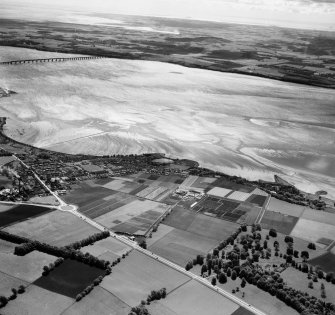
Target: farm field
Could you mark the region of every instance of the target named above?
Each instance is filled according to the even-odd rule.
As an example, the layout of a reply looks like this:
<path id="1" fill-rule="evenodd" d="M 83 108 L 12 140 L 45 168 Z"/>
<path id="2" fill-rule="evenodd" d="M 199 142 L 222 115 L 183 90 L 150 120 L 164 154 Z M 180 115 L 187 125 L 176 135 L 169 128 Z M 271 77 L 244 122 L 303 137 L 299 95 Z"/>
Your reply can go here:
<path id="1" fill-rule="evenodd" d="M 176 206 L 170 214 L 166 218 L 163 222 L 164 224 L 175 228 L 181 230 L 189 232 L 208 238 L 220 241 L 231 235 L 232 231 L 235 231 L 239 225 L 232 222 L 228 222 L 224 220 L 219 219 L 191 211 L 178 206 Z"/>
<path id="2" fill-rule="evenodd" d="M 42 197 L 36 196 L 29 199 L 29 202 L 33 203 L 42 204 L 51 205 L 55 205 L 55 206 L 59 205 L 59 203 L 57 199 L 53 196 L 51 195 L 49 196 L 44 196 Z"/>
<path id="3" fill-rule="evenodd" d="M 30 283 L 34 281 L 41 276 L 43 270 L 43 266 L 47 265 L 55 261 L 55 257 L 36 251 L 34 251 L 24 256 L 17 256 L 12 253 L 0 253 L 0 260 L 1 262 L 0 267 L 0 271 L 6 274 Z"/>
<path id="4" fill-rule="evenodd" d="M 149 250 L 155 253 L 184 267 L 189 260 L 195 258 L 199 254 L 205 254 L 219 243 L 217 240 L 207 238 L 196 234 L 176 229 L 170 232 L 149 247 Z"/>
<path id="5" fill-rule="evenodd" d="M 75 298 L 77 294 L 83 291 L 86 287 L 92 283 L 94 279 L 104 274 L 104 270 L 91 266 L 79 262 L 71 259 L 66 259 L 65 261 L 53 270 L 46 276 L 40 275 L 42 276 L 32 283 L 37 286 L 53 292 L 67 296 L 71 298 Z"/>
<path id="6" fill-rule="evenodd" d="M 134 190 L 141 186 L 142 185 L 128 180 L 116 179 L 112 179 L 107 183 L 102 186 L 105 188 L 106 188 L 117 191 L 126 193 L 130 193 Z"/>
<path id="7" fill-rule="evenodd" d="M 219 187 L 215 187 L 213 188 L 207 192 L 208 195 L 214 197 L 223 198 L 230 194 L 232 191 L 232 190 L 224 188 Z"/>
<path id="8" fill-rule="evenodd" d="M 326 224 L 333 225 L 335 230 L 335 214 L 330 213 L 323 211 L 319 211 L 310 209 L 306 209 L 301 216 L 302 219 L 313 221 Z"/>
<path id="9" fill-rule="evenodd" d="M 84 314 L 88 315 L 92 314 L 103 315 L 128 315 L 130 311 L 130 307 L 123 302 L 115 296 L 106 290 L 98 286 L 93 289 L 93 291 L 80 301 L 74 303 L 61 314 L 64 315 L 80 315 Z"/>
<path id="10" fill-rule="evenodd" d="M 204 189 L 206 190 L 211 186 L 209 185 L 216 181 L 216 178 L 208 177 L 198 177 L 191 186 L 192 187 L 193 187 Z"/>
<path id="11" fill-rule="evenodd" d="M 240 204 L 239 202 L 225 199 L 222 199 L 210 196 L 209 197 L 205 196 L 207 197 L 202 198 L 200 202 L 197 203 L 192 210 L 198 212 L 202 212 L 209 215 L 230 221 L 236 222 L 244 213 L 235 210 Z"/>
<path id="12" fill-rule="evenodd" d="M 321 299 L 321 283 L 323 283 L 325 287 L 326 297 L 324 300 L 327 302 L 334 302 L 335 298 L 335 294 L 334 285 L 324 280 L 318 280 L 318 282 L 313 282 L 313 289 L 309 288 L 308 285 L 311 280 L 307 279 L 307 274 L 295 269 L 291 267 L 286 268 L 281 274 L 281 276 L 287 284 L 291 287 L 295 289 L 300 290 L 318 298 Z"/>
<path id="13" fill-rule="evenodd" d="M 226 197 L 229 199 L 230 199 L 238 201 L 246 201 L 251 195 L 248 193 L 241 191 L 235 191 L 233 192 Z"/>
<path id="14" fill-rule="evenodd" d="M 185 179 L 181 184 L 181 188 L 184 187 L 188 188 L 189 187 L 190 187 L 197 181 L 199 177 L 197 176 L 191 175 L 186 178 Z"/>
<path id="15" fill-rule="evenodd" d="M 202 284 L 193 280 L 186 283 L 170 294 L 167 295 L 166 299 L 161 300 L 158 302 L 179 315 L 201 315 L 205 314 L 218 315 L 222 315 L 222 313 L 229 315 L 239 308 L 239 306 L 233 302 Z"/>
<path id="16" fill-rule="evenodd" d="M 13 253 L 15 246 L 17 246 L 17 244 L 0 239 L 0 253 Z"/>
<path id="17" fill-rule="evenodd" d="M 335 240 L 335 226 L 331 224 L 322 223 L 305 219 L 304 218 L 300 218 L 291 233 L 292 236 L 295 236 L 312 242 L 316 242 L 320 239 L 325 238 L 333 240 Z"/>
<path id="18" fill-rule="evenodd" d="M 149 210 L 137 216 L 130 219 L 123 223 L 117 225 L 113 227 L 113 230 L 117 232 L 123 232 L 131 234 L 145 235 L 147 232 L 151 227 L 161 216 L 164 212 L 157 211 L 151 210 Z"/>
<path id="19" fill-rule="evenodd" d="M 83 182 L 81 182 L 74 187 L 74 189 L 67 194 L 63 196 L 64 200 L 69 203 L 78 205 L 80 207 L 97 200 L 99 200 L 103 198 L 113 194 L 109 189 L 99 186 L 89 185 L 89 183 Z"/>
<path id="20" fill-rule="evenodd" d="M 290 234 L 296 225 L 298 221 L 298 218 L 293 216 L 288 215 L 284 215 L 280 213 L 266 210 L 264 214 L 261 221 L 261 224 L 263 228 L 268 229 L 274 228 L 275 229 L 279 232 L 288 235 Z"/>
<path id="21" fill-rule="evenodd" d="M 81 248 L 81 251 L 85 253 L 87 252 L 93 255 L 94 256 L 100 256 L 107 253 L 111 253 L 117 256 L 121 256 L 126 252 L 130 250 L 130 247 L 112 237 L 107 238 L 94 243 L 93 245 L 89 245 Z"/>
<path id="22" fill-rule="evenodd" d="M 301 206 L 289 203 L 275 198 L 271 198 L 269 203 L 267 207 L 268 210 L 276 212 L 279 212 L 285 215 L 288 215 L 296 217 L 300 217 L 306 208 L 306 207 Z"/>
<path id="23" fill-rule="evenodd" d="M 335 254 L 331 252 L 329 252 L 314 258 L 313 258 L 308 261 L 308 263 L 314 266 L 320 266 L 323 271 L 328 272 L 334 272 L 335 274 Z M 334 288 L 332 289 L 335 293 Z M 335 297 L 334 297 L 333 302 L 335 298 Z"/>
<path id="24" fill-rule="evenodd" d="M 110 190 L 110 195 L 100 199 L 89 202 L 79 208 L 79 211 L 91 218 L 94 219 L 116 209 L 126 205 L 138 199 L 134 196 L 121 192 L 114 191 Z"/>
<path id="25" fill-rule="evenodd" d="M 105 226 L 114 230 L 114 228 L 122 223 L 126 223 L 128 225 L 128 229 L 134 230 L 134 232 L 140 230 L 144 233 L 150 225 L 155 222 L 158 217 L 166 211 L 168 206 L 164 204 L 148 200 L 141 200 L 137 199 L 108 213 L 98 217 L 94 219 Z M 123 229 L 127 229 L 126 225 Z"/>
<path id="26" fill-rule="evenodd" d="M 34 285 L 29 285 L 25 293 L 18 295 L 14 301 L 10 301 L 6 307 L 1 310 L 3 315 L 34 315 L 39 314 L 58 315 L 60 314 L 71 305 L 74 303 L 74 300 L 66 296 L 49 291 Z"/>
<path id="27" fill-rule="evenodd" d="M 55 210 L 50 208 L 39 206 L 23 205 L 19 205 L 11 208 L 9 210 L 0 212 L 0 228 L 3 227 L 7 226 L 20 221 L 23 221 L 29 218 L 38 216 L 48 212 L 54 211 Z"/>
<path id="28" fill-rule="evenodd" d="M 0 296 L 9 296 L 11 293 L 11 288 L 16 288 L 16 289 L 21 285 L 25 285 L 25 286 L 30 283 L 27 282 L 22 280 L 11 276 L 4 273 L 0 272 Z"/>
<path id="29" fill-rule="evenodd" d="M 171 212 L 166 218 L 164 221 L 164 224 L 182 230 L 187 230 L 189 226 L 190 226 L 197 216 L 195 212 L 189 210 L 177 205 L 173 208 Z"/>
<path id="30" fill-rule="evenodd" d="M 3 212 L 5 212 L 9 210 L 14 207 L 15 207 L 15 205 L 3 203 L 0 203 L 0 213 Z"/>
<path id="31" fill-rule="evenodd" d="M 252 225 L 256 220 L 262 208 L 252 205 L 246 203 L 242 203 L 235 209 L 244 213 L 237 221 L 237 223 L 242 224 L 244 223 L 248 225 Z"/>
<path id="32" fill-rule="evenodd" d="M 263 206 L 267 199 L 267 196 L 254 194 L 251 194 L 251 195 L 246 201 L 260 207 L 264 207 Z"/>
<path id="33" fill-rule="evenodd" d="M 147 307 L 148 310 L 151 315 L 179 315 L 179 314 L 171 310 L 171 309 L 164 305 L 162 305 L 160 301 L 155 301 L 151 303 Z"/>
<path id="34" fill-rule="evenodd" d="M 148 238 L 147 238 L 146 242 L 148 247 L 152 245 L 163 237 L 175 229 L 171 226 L 170 226 L 163 224 L 159 224 L 158 228 L 156 232 L 151 233 L 152 236 Z"/>
<path id="35" fill-rule="evenodd" d="M 114 267 L 111 275 L 106 276 L 100 286 L 113 294 L 127 304 L 131 306 L 135 306 L 139 304 L 142 299 L 146 299 L 151 290 L 157 290 L 165 287 L 168 293 L 184 283 L 190 280 L 190 278 L 183 274 L 135 250 L 133 250 L 122 262 Z"/>
<path id="36" fill-rule="evenodd" d="M 204 214 L 198 214 L 195 219 L 188 228 L 187 231 L 201 236 L 219 241 L 223 240 L 230 236 L 239 226 L 239 225 L 232 222 L 229 222 L 215 218 L 203 215 Z"/>
<path id="37" fill-rule="evenodd" d="M 258 288 L 257 286 L 247 283 L 245 288 L 241 289 L 235 295 L 240 298 L 253 305 L 268 315 L 297 315 L 300 314 L 292 308 L 288 306 L 283 302 L 266 292 Z M 227 283 L 223 284 L 218 283 L 217 286 L 222 288 L 230 292 L 237 287 L 240 287 L 241 279 L 238 278 L 234 281 L 229 277 Z M 246 292 L 244 298 L 242 298 L 242 292 Z"/>
<path id="38" fill-rule="evenodd" d="M 8 232 L 47 243 L 57 246 L 64 246 L 87 237 L 98 232 L 98 230 L 74 215 L 70 213 L 68 213 L 58 210 L 52 212 L 39 217 L 15 224 L 5 229 Z"/>

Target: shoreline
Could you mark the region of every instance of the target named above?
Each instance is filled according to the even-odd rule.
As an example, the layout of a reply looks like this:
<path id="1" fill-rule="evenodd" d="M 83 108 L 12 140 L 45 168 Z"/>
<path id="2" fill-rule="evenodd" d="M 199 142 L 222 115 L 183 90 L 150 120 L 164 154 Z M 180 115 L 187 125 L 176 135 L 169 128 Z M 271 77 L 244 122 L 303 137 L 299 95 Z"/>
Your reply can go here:
<path id="1" fill-rule="evenodd" d="M 218 170 L 211 169 L 201 166 L 200 162 L 193 160 L 176 157 L 174 158 L 169 158 L 176 164 L 184 164 L 189 166 L 188 171 L 188 175 L 193 175 L 203 177 L 223 178 L 239 185 L 243 185 L 262 189 L 274 198 L 294 204 L 311 207 L 307 202 L 310 197 L 303 197 L 304 201 L 300 198 L 304 195 L 308 196 L 310 194 L 300 190 L 293 184 L 284 184 L 276 180 L 276 176 L 273 181 L 269 181 L 258 179 L 250 180 L 238 175 L 230 175 Z M 0 117 L 0 144 L 2 144 L 5 138 L 5 144 L 11 142 L 17 145 L 27 147 L 32 150 L 34 155 L 38 155 L 42 153 L 49 154 L 57 159 L 63 157 L 70 159 L 84 160 L 97 159 L 112 157 L 112 155 L 96 155 L 74 154 L 55 151 L 48 149 L 40 148 L 29 144 L 23 143 L 6 135 L 3 128 L 6 123 L 6 117 Z M 154 159 L 161 158 L 166 158 L 165 153 L 143 153 L 137 156 L 151 157 Z M 125 159 L 133 157 L 138 155 L 132 154 L 125 155 L 114 155 Z M 1 147 L 1 149 L 10 154 L 18 154 L 15 152 L 11 152 Z M 279 192 L 273 192 L 273 187 L 278 187 Z M 323 196 L 327 198 L 327 195 Z"/>

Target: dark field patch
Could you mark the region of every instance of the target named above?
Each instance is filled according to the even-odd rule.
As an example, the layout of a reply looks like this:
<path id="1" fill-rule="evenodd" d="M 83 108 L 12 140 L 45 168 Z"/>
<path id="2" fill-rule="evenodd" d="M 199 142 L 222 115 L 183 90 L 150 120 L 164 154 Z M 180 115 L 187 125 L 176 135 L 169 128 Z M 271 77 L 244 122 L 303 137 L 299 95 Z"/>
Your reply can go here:
<path id="1" fill-rule="evenodd" d="M 150 186 L 147 185 L 141 185 L 141 186 L 137 188 L 130 192 L 131 195 L 135 195 L 141 191 L 147 188 L 148 187 Z"/>
<path id="2" fill-rule="evenodd" d="M 253 194 L 253 195 L 250 196 L 246 201 L 253 204 L 258 205 L 258 206 L 263 207 L 264 204 L 267 198 L 267 196 L 265 196 Z"/>
<path id="3" fill-rule="evenodd" d="M 92 201 L 94 202 L 89 202 L 83 206 L 79 208 L 79 211 L 91 218 L 93 219 L 103 215 L 118 208 L 127 204 L 134 200 L 136 200 L 136 197 L 134 197 L 128 194 L 111 190 L 109 191 L 112 192 L 112 196 L 109 196 L 108 200 L 100 199 Z"/>
<path id="4" fill-rule="evenodd" d="M 314 266 L 320 266 L 323 271 L 328 272 L 335 272 L 335 256 L 333 253 L 329 252 L 325 253 L 327 254 L 321 255 L 308 261 L 308 263 Z"/>
<path id="5" fill-rule="evenodd" d="M 164 224 L 168 225 L 175 228 L 182 230 L 187 230 L 188 228 L 196 218 L 196 213 L 179 206 L 175 206 L 172 211 L 167 217 L 164 222 Z"/>
<path id="6" fill-rule="evenodd" d="M 152 174 L 153 175 L 151 175 L 147 178 L 150 180 L 156 180 L 161 176 L 157 175 Z"/>
<path id="7" fill-rule="evenodd" d="M 235 311 L 230 315 L 254 315 L 254 313 L 242 307 L 240 307 Z"/>
<path id="8" fill-rule="evenodd" d="M 26 220 L 26 219 L 38 216 L 55 210 L 45 207 L 36 206 L 28 205 L 20 205 L 13 208 L 3 212 L 0 212 L 0 227 L 4 227 L 11 224 L 22 221 Z"/>
<path id="9" fill-rule="evenodd" d="M 98 179 L 94 182 L 99 185 L 104 185 L 114 180 L 113 178 L 100 178 L 102 179 Z"/>
<path id="10" fill-rule="evenodd" d="M 185 180 L 182 178 L 175 180 L 175 184 L 183 184 L 181 183 Z"/>
<path id="11" fill-rule="evenodd" d="M 215 217 L 229 220 L 230 221 L 234 221 L 238 220 L 240 216 L 244 214 L 244 212 L 239 211 L 234 214 L 233 213 L 234 209 L 236 209 L 240 204 L 239 202 L 222 199 L 220 199 L 212 197 L 207 197 L 203 199 L 192 209 L 195 211 L 210 213 L 214 215 Z"/>
<path id="12" fill-rule="evenodd" d="M 280 213 L 276 212 L 269 211 L 265 211 L 265 213 L 261 221 L 262 228 L 269 229 L 273 228 L 276 229 L 278 233 L 279 232 L 288 235 L 290 234 L 297 222 L 299 218 L 292 216 L 288 215 L 284 215 Z"/>
<path id="13" fill-rule="evenodd" d="M 64 196 L 64 200 L 69 203 L 73 203 L 79 206 L 80 207 L 82 207 L 93 201 L 101 199 L 110 195 L 116 194 L 117 192 L 111 190 L 103 187 L 93 187 L 88 185 L 84 183 L 80 183 L 80 188 L 78 188 L 72 191 L 67 195 Z"/>
<path id="14" fill-rule="evenodd" d="M 46 276 L 42 276 L 33 283 L 34 284 L 40 287 L 48 290 L 54 292 L 73 298 L 82 291 L 89 285 L 99 276 L 104 274 L 104 270 L 99 269 L 73 260 L 67 259 L 61 265 L 57 267 Z"/>

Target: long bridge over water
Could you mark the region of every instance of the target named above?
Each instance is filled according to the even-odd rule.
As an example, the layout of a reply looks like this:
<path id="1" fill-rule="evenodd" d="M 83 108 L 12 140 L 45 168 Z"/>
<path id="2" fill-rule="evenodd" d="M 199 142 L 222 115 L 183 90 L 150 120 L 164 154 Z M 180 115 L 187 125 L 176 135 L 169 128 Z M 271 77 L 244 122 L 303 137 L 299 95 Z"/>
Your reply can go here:
<path id="1" fill-rule="evenodd" d="M 34 59 L 18 60 L 6 61 L 0 62 L 0 65 L 10 65 L 29 64 L 36 63 L 55 62 L 75 61 L 85 60 L 98 59 L 105 58 L 107 57 L 99 56 L 87 56 L 83 57 L 80 56 L 76 57 L 67 57 L 59 58 L 61 57 L 54 58 Z"/>

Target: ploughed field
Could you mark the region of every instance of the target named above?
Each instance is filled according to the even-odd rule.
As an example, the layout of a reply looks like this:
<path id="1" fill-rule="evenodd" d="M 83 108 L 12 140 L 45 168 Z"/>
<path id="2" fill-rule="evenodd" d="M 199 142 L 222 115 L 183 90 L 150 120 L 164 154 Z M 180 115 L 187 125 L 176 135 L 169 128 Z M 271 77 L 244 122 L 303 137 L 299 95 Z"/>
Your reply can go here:
<path id="1" fill-rule="evenodd" d="M 189 68 L 160 62 L 110 59 L 9 66 L 0 66 L 0 87 L 12 89 L 18 93 L 1 99 L 0 114 L 9 117 L 4 131 L 11 137 L 37 146 L 65 152 L 98 154 L 162 152 L 199 161 L 202 165 L 229 173 L 255 179 L 271 179 L 275 172 L 307 191 L 325 190 L 334 195 L 334 124 L 333 120 L 335 91 L 331 90 L 270 80 L 261 78 Z M 24 60 L 27 49 L 0 47 L 3 61 L 14 53 Z M 48 57 L 49 52 L 43 52 L 44 56 Z"/>

